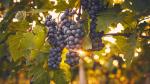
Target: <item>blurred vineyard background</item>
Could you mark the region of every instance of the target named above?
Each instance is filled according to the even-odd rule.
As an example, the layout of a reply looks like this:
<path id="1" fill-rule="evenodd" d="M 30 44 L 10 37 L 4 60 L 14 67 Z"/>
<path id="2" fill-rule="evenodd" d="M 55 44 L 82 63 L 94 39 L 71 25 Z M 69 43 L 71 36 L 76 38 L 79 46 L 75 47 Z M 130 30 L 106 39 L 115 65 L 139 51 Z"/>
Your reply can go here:
<path id="1" fill-rule="evenodd" d="M 80 52 L 81 56 L 83 63 L 73 70 L 69 71 L 70 67 L 62 61 L 61 63 L 60 70 L 49 70 L 47 66 L 47 61 L 49 53 L 51 46 L 47 43 L 46 38 L 47 31 L 44 25 L 45 18 L 49 14 L 53 15 L 57 22 L 60 13 L 62 12 L 67 8 L 78 8 L 79 0 L 0 0 L 0 84 L 32 84 L 31 81 L 35 81 L 33 84 L 69 84 L 80 84 L 81 78 L 79 73 L 83 70 L 82 76 L 83 74 L 87 83 L 88 84 L 150 84 L 150 5 L 150 0 L 104 0 L 105 4 L 108 4 L 108 9 L 101 12 L 98 18 L 97 24 L 97 31 L 103 31 L 107 34 L 114 34 L 112 35 L 107 35 L 102 38 L 105 46 L 101 51 L 85 52 L 84 51 Z M 83 38 L 85 41 L 83 45 L 85 49 L 91 45 L 88 37 Z M 132 35 L 125 37 L 120 35 L 120 33 L 132 33 Z M 68 51 L 64 48 L 62 56 L 63 60 L 65 59 L 65 53 Z"/>

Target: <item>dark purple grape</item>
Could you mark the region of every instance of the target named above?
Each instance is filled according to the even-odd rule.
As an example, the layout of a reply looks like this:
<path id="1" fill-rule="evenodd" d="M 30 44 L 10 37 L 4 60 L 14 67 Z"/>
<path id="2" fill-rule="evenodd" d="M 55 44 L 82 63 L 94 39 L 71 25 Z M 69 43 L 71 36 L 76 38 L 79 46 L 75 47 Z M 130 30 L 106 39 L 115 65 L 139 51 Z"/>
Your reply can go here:
<path id="1" fill-rule="evenodd" d="M 81 25 L 81 24 L 74 21 L 70 20 L 70 24 L 71 22 L 70 26 L 66 26 L 69 28 L 65 28 L 64 26 L 64 34 L 68 36 L 65 37 L 67 37 L 66 40 L 66 48 L 70 49 L 69 50 L 69 52 L 70 53 L 66 54 L 66 63 L 70 65 L 72 67 L 73 67 L 78 64 L 79 58 L 79 56 L 75 51 L 75 50 L 82 48 L 81 47 L 81 45 L 82 39 L 84 35 L 83 28 L 82 30 L 83 26 L 79 26 L 77 25 Z M 74 50 L 74 52 L 72 51 L 73 50 Z"/>
<path id="2" fill-rule="evenodd" d="M 48 61 L 48 64 L 49 68 L 54 69 L 58 69 L 59 67 L 59 65 L 61 61 L 61 54 L 64 47 L 66 46 L 65 41 L 66 36 L 64 34 L 61 28 L 60 29 L 57 23 L 56 23 L 54 19 L 53 20 L 51 15 L 49 16 L 48 16 L 45 22 L 46 28 L 47 26 L 48 31 L 47 38 L 48 36 L 48 41 L 52 46 L 52 50 L 51 48 L 49 57 Z M 67 21 L 65 18 L 64 21 L 62 24 L 62 25 L 66 23 Z"/>
<path id="3" fill-rule="evenodd" d="M 49 59 L 48 60 L 48 64 L 49 68 L 54 69 L 58 69 L 59 67 L 59 65 L 62 59 L 61 57 L 62 49 L 59 47 L 55 47 L 57 48 L 52 48 L 50 51 Z"/>
<path id="4" fill-rule="evenodd" d="M 71 35 L 72 31 L 71 33 L 71 30 L 67 30 L 66 33 L 66 35 Z"/>
<path id="5" fill-rule="evenodd" d="M 59 67 L 59 65 L 61 61 L 61 55 L 62 51 L 64 48 L 65 46 L 68 49 L 70 54 L 67 54 L 66 57 L 67 57 L 66 62 L 71 66 L 73 66 L 77 64 L 79 60 L 79 56 L 78 55 L 75 51 L 73 52 L 72 50 L 75 50 L 81 48 L 81 45 L 82 39 L 84 35 L 83 28 L 82 30 L 83 26 L 83 23 L 77 22 L 74 21 L 68 18 L 69 17 L 77 13 L 76 12 L 75 10 L 70 11 L 72 10 L 66 9 L 66 10 L 62 16 L 61 17 L 61 21 L 58 23 L 57 24 L 53 18 L 52 20 L 52 16 L 48 16 L 45 22 L 45 24 L 48 30 L 48 42 L 52 45 L 52 49 L 50 50 L 50 54 L 49 58 L 48 63 L 49 68 L 56 69 L 60 68 Z M 79 15 L 78 17 L 79 21 L 81 20 Z"/>
<path id="6" fill-rule="evenodd" d="M 92 39 L 91 42 L 92 40 L 92 49 L 97 51 L 101 50 L 104 46 L 104 44 L 102 42 L 102 37 L 104 33 L 103 31 L 101 32 L 97 32 L 93 33 L 90 35 Z"/>
<path id="7" fill-rule="evenodd" d="M 67 58 L 65 62 L 71 66 L 72 67 L 78 64 L 79 62 L 79 56 L 76 52 L 70 51 L 68 51 L 70 52 L 66 54 Z"/>
<path id="8" fill-rule="evenodd" d="M 68 39 L 69 41 L 73 41 L 74 40 L 74 36 L 69 36 Z"/>

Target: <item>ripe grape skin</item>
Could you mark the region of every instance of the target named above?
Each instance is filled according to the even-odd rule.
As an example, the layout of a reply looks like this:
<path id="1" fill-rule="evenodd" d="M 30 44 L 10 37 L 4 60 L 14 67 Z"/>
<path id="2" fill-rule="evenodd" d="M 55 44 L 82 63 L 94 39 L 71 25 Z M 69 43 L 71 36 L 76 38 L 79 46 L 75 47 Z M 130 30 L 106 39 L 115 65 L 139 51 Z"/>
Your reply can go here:
<path id="1" fill-rule="evenodd" d="M 93 33 L 89 36 L 92 36 L 89 38 L 94 38 L 90 41 L 92 41 L 92 50 L 98 51 L 102 49 L 104 46 L 103 42 L 102 44 L 102 39 L 101 39 L 104 33 L 103 31 L 101 32 L 97 32 Z"/>
<path id="2" fill-rule="evenodd" d="M 49 68 L 54 69 L 58 69 L 59 67 L 60 61 L 61 63 L 62 57 L 61 59 L 62 49 L 58 47 L 56 48 L 52 48 L 50 51 L 49 59 L 48 60 L 48 64 Z"/>
<path id="3" fill-rule="evenodd" d="M 77 53 L 71 50 L 73 50 L 81 48 L 80 46 L 81 46 L 80 42 L 78 41 L 82 40 L 83 36 L 81 33 L 84 31 L 76 26 L 77 24 L 78 23 L 74 24 L 76 23 L 72 21 L 72 22 L 69 23 L 74 23 L 70 25 L 70 28 L 69 26 L 67 32 L 64 32 L 68 37 L 66 41 L 67 41 L 67 47 L 69 50 L 66 61 L 67 65 L 68 64 L 72 67 L 73 67 L 78 64 L 79 60 L 79 55 L 74 53 Z"/>
<path id="4" fill-rule="evenodd" d="M 69 64 L 72 68 L 79 63 L 79 57 L 77 53 L 78 52 L 69 51 L 66 55 L 67 58 L 65 62 Z"/>
<path id="5" fill-rule="evenodd" d="M 79 58 L 78 60 L 79 56 L 78 54 L 74 54 L 77 52 L 73 51 L 82 47 L 81 46 L 82 39 L 84 35 L 83 28 L 82 30 L 83 26 L 81 26 L 83 23 L 82 24 L 78 22 L 76 22 L 73 20 L 68 19 L 68 17 L 72 16 L 73 15 L 77 13 L 74 11 L 69 11 L 69 14 L 67 9 L 67 13 L 68 14 L 63 14 L 61 18 L 64 18 L 62 19 L 61 20 L 62 24 L 61 25 L 62 30 L 65 35 L 66 39 L 65 38 L 66 47 L 69 51 L 66 55 L 66 61 L 64 61 L 72 67 L 78 64 Z M 66 11 L 64 12 L 66 13 Z M 80 20 L 80 17 L 79 18 Z"/>
<path id="6" fill-rule="evenodd" d="M 58 26 L 59 25 L 55 22 L 54 18 L 53 20 L 51 15 L 49 16 L 48 16 L 45 22 L 45 26 L 47 27 L 48 31 L 47 38 L 48 36 L 48 42 L 52 45 L 52 49 L 50 51 L 49 59 L 48 60 L 48 64 L 49 68 L 54 69 L 58 69 L 59 67 L 59 65 L 61 61 L 61 57 L 62 51 L 66 44 L 65 43 L 65 39 L 64 41 L 65 36 L 62 31 Z"/>
<path id="7" fill-rule="evenodd" d="M 62 20 L 58 23 L 57 24 L 53 18 L 52 20 L 52 16 L 48 16 L 46 21 L 45 24 L 48 30 L 48 42 L 52 45 L 52 49 L 50 51 L 50 55 L 48 60 L 48 64 L 49 68 L 56 69 L 60 68 L 59 67 L 60 61 L 61 63 L 61 58 L 62 50 L 63 50 L 65 46 L 69 51 L 70 52 L 67 52 L 72 54 L 66 55 L 67 59 L 66 57 L 66 63 L 70 65 L 72 67 L 78 64 L 79 59 L 79 55 L 74 51 L 72 50 L 80 49 L 81 47 L 82 39 L 84 35 L 83 28 L 82 30 L 83 26 L 83 23 L 79 16 L 78 15 L 78 20 L 77 20 L 78 22 L 73 21 L 75 20 L 70 20 L 68 17 L 72 16 L 77 13 L 75 12 L 77 11 L 73 10 L 66 9 L 66 10 L 63 15 L 62 15 L 60 19 Z M 59 50 L 56 49 L 60 48 L 59 49 Z"/>

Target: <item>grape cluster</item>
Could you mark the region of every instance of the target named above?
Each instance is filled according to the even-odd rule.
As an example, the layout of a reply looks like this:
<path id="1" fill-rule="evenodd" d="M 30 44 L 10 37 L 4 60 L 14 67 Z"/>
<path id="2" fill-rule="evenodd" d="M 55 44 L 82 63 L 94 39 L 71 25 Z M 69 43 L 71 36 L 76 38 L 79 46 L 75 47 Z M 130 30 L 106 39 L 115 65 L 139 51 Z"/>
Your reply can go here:
<path id="1" fill-rule="evenodd" d="M 77 52 L 76 51 L 76 50 L 81 49 L 82 37 L 83 39 L 84 33 L 82 27 L 83 29 L 83 21 L 81 20 L 79 14 L 77 18 L 76 17 L 77 22 L 76 22 L 70 18 L 76 14 L 76 11 L 67 9 L 66 10 L 63 14 L 60 19 L 60 22 L 58 23 L 56 23 L 54 19 L 53 20 L 51 15 L 47 17 L 46 22 L 45 20 L 45 24 L 48 29 L 48 42 L 52 45 L 52 49 L 50 51 L 50 55 L 48 61 L 48 66 L 51 68 L 55 69 L 59 68 L 59 65 L 61 61 L 61 56 L 62 50 L 63 50 L 65 46 L 69 51 L 66 55 L 66 60 L 65 62 L 71 66 L 73 66 L 77 65 L 79 60 L 79 56 Z"/>
<path id="2" fill-rule="evenodd" d="M 79 60 L 79 56 L 76 52 L 76 50 L 82 49 L 81 48 L 82 39 L 84 35 L 83 29 L 81 28 L 83 28 L 83 24 L 80 19 L 80 17 L 77 17 L 77 22 L 76 22 L 73 20 L 68 18 L 74 15 L 75 13 L 76 15 L 75 11 L 72 11 L 66 10 L 64 14 L 62 15 L 61 20 L 62 24 L 61 22 L 61 27 L 63 31 L 63 32 L 66 36 L 64 37 L 66 37 L 65 41 L 66 43 L 66 47 L 69 51 L 66 56 L 66 60 L 65 62 L 71 66 L 77 65 Z"/>
<path id="3" fill-rule="evenodd" d="M 67 35 L 66 42 L 67 43 L 66 48 L 70 49 L 69 50 L 69 54 L 68 52 L 67 57 L 66 63 L 67 63 L 71 66 L 78 64 L 79 59 L 78 61 L 79 58 L 79 55 L 74 51 L 81 49 L 81 45 L 83 36 L 84 35 L 83 31 L 79 26 L 78 28 L 77 24 L 73 24 L 75 23 L 69 25 L 71 26 L 66 29 L 64 29 L 64 33 Z"/>
<path id="4" fill-rule="evenodd" d="M 50 55 L 48 61 L 48 65 L 50 68 L 57 69 L 59 68 L 59 63 L 60 65 L 61 59 L 62 49 L 59 47 L 55 47 L 57 48 L 52 48 L 50 51 Z"/>
<path id="5" fill-rule="evenodd" d="M 64 41 L 65 37 L 63 36 L 65 36 L 62 31 L 58 26 L 59 25 L 55 22 L 54 18 L 53 20 L 51 15 L 49 16 L 48 16 L 46 21 L 45 24 L 47 26 L 48 30 L 48 42 L 54 47 L 58 47 L 59 46 L 63 49 L 65 46 L 65 42 Z"/>
<path id="6" fill-rule="evenodd" d="M 49 15 L 46 20 L 45 23 L 45 24 L 48 29 L 48 37 L 47 35 L 48 39 L 48 41 L 52 46 L 52 50 L 51 48 L 50 53 L 48 61 L 48 66 L 53 69 L 55 69 L 59 68 L 59 65 L 61 61 L 61 53 L 64 47 L 65 47 L 64 36 L 63 32 L 61 30 L 58 26 L 59 25 L 55 22 L 54 18 L 53 20 L 51 15 Z"/>
<path id="7" fill-rule="evenodd" d="M 52 45 L 56 46 L 56 40 L 57 42 L 56 38 L 56 34 L 57 30 L 56 28 L 57 24 L 54 19 L 53 20 L 51 15 L 49 15 L 46 20 L 45 23 L 46 26 L 48 30 L 48 35 L 47 33 L 48 37 L 47 35 L 48 39 L 48 42 Z"/>
<path id="8" fill-rule="evenodd" d="M 87 11 L 91 20 L 90 23 L 90 36 L 92 43 L 92 49 L 95 50 L 99 50 L 105 45 L 102 43 L 102 39 L 101 39 L 103 35 L 102 36 L 103 32 L 96 32 L 96 27 L 97 23 L 96 25 L 97 18 L 99 11 L 103 10 L 104 8 L 103 4 L 101 3 L 103 3 L 102 0 L 81 0 L 81 4 L 83 9 Z"/>
<path id="9" fill-rule="evenodd" d="M 65 41 L 66 41 L 67 45 L 66 46 L 68 49 L 77 50 L 81 48 L 81 45 L 80 44 L 82 43 L 82 39 L 84 35 L 84 33 L 82 29 L 82 27 L 79 23 L 79 25 L 73 21 L 69 21 L 70 23 L 68 27 L 64 26 L 63 27 L 65 36 L 66 34 L 67 36 L 67 37 Z"/>

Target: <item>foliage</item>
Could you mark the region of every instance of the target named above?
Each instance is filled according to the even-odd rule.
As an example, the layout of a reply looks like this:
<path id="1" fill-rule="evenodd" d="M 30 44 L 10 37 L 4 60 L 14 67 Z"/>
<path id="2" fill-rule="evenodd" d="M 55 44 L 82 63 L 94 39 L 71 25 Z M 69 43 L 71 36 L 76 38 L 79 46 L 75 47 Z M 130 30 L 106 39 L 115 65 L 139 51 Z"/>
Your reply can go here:
<path id="1" fill-rule="evenodd" d="M 80 8 L 80 1 L 78 0 L 68 0 L 68 4 L 65 0 L 57 0 L 57 4 L 52 3 L 48 0 L 33 0 L 33 4 L 31 4 L 31 0 L 21 0 L 21 2 L 17 3 L 14 4 L 11 0 L 1 0 L 0 4 L 0 8 L 4 7 L 5 10 L 0 11 L 0 16 L 2 12 L 4 16 L 4 17 L 2 21 L 0 23 L 0 58 L 6 55 L 13 59 L 9 62 L 11 62 L 15 65 L 15 62 L 21 62 L 25 60 L 25 65 L 22 63 L 19 65 L 19 69 L 15 69 L 19 71 L 20 68 L 24 68 L 25 67 L 20 67 L 22 65 L 27 67 L 26 71 L 29 71 L 29 78 L 31 78 L 34 84 L 48 84 L 52 80 L 57 84 L 68 84 L 71 80 L 72 75 L 71 74 L 70 67 L 64 62 L 65 58 L 65 54 L 68 52 L 65 48 L 62 55 L 63 59 L 59 70 L 49 70 L 47 65 L 47 61 L 49 53 L 51 46 L 46 42 L 47 30 L 42 23 L 38 19 L 40 17 L 40 13 L 41 13 L 45 16 L 47 16 L 49 10 L 55 10 L 55 12 L 59 13 L 63 12 L 66 8 Z M 111 64 L 112 63 L 112 59 L 110 59 L 113 55 L 124 54 L 125 63 L 132 66 L 132 62 L 136 61 L 134 55 L 137 47 L 142 47 L 145 51 L 142 55 L 148 57 L 149 53 L 148 54 L 149 47 L 145 46 L 149 40 L 146 39 L 141 37 L 141 33 L 147 31 L 146 29 L 145 29 L 148 24 L 146 21 L 147 25 L 141 26 L 141 24 L 139 24 L 139 19 L 143 18 L 149 15 L 150 5 L 149 7 L 150 1 L 148 0 L 126 0 L 122 4 L 118 3 L 114 5 L 113 4 L 112 0 L 105 0 L 105 4 L 109 4 L 106 10 L 100 11 L 100 12 L 97 19 L 98 19 L 97 24 L 97 31 L 104 31 L 105 33 L 109 33 L 111 29 L 108 27 L 116 27 L 117 24 L 120 23 L 123 25 L 124 29 L 122 33 L 128 34 L 129 33 L 131 35 L 127 36 L 120 36 L 112 34 L 113 38 L 116 39 L 116 44 L 114 44 L 110 42 L 104 40 L 105 45 L 111 45 L 111 50 L 109 54 L 108 52 L 106 57 L 102 57 L 101 55 L 105 52 L 106 47 L 104 48 L 100 51 L 92 52 L 92 54 L 94 54 L 99 55 L 100 59 L 102 59 L 109 60 Z M 92 48 L 91 43 L 89 36 L 89 20 L 87 15 L 84 11 L 82 17 L 87 19 L 87 22 L 85 22 L 84 27 L 85 33 L 86 31 L 86 35 L 84 38 L 83 43 L 82 45 L 84 50 L 88 50 Z M 28 25 L 34 22 L 33 21 L 36 21 L 36 26 L 32 27 L 34 26 Z M 13 18 L 16 18 L 20 21 L 16 22 L 13 22 Z M 91 66 L 87 64 L 84 65 L 91 68 Z M 15 67 L 11 67 L 11 69 L 16 68 L 17 63 Z M 150 35 L 149 31 L 146 35 Z M 20 15 L 16 15 L 19 13 L 20 11 Z M 33 7 L 37 6 L 37 8 Z M 105 65 L 104 68 L 106 68 Z M 149 70 L 148 68 L 147 71 Z"/>

